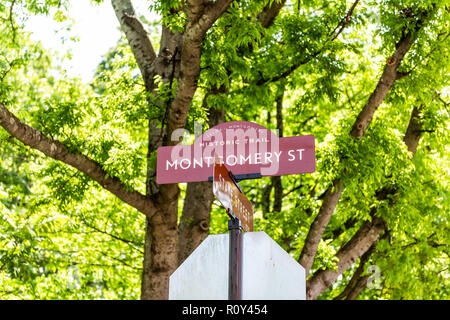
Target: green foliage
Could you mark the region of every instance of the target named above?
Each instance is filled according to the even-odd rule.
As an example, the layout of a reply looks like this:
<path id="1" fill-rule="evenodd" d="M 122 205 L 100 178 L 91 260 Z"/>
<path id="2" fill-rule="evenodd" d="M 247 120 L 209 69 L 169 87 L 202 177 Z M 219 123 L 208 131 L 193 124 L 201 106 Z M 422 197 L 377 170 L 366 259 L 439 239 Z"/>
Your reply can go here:
<path id="1" fill-rule="evenodd" d="M 184 31 L 184 26 L 186 22 L 186 16 L 184 10 L 180 10 L 183 5 L 183 1 L 179 0 L 170 0 L 168 1 L 155 1 L 149 5 L 149 10 L 153 11 L 159 14 L 163 17 L 161 24 L 168 26 L 173 32 L 180 32 L 180 33 Z"/>
<path id="2" fill-rule="evenodd" d="M 241 182 L 245 193 L 255 207 L 255 231 L 263 230 L 278 242 L 294 259 L 298 259 L 310 227 L 320 208 L 325 190 L 335 178 L 341 179 L 345 186 L 337 208 L 324 233 L 311 271 L 337 268 L 336 253 L 354 234 L 374 209 L 388 223 L 388 229 L 367 262 L 363 275 L 374 276 L 368 267 L 377 266 L 379 270 L 377 285 L 364 288 L 359 299 L 449 299 L 449 248 L 450 177 L 449 96 L 449 6 L 443 1 L 366 1 L 358 5 L 349 24 L 337 38 L 332 39 L 349 8 L 344 1 L 290 1 L 271 26 L 264 28 L 258 21 L 258 15 L 271 1 L 235 1 L 206 34 L 202 46 L 201 71 L 196 92 L 187 119 L 186 129 L 193 132 L 194 120 L 207 122 L 209 108 L 226 110 L 226 120 L 254 121 L 271 129 L 276 129 L 276 98 L 283 92 L 284 136 L 314 134 L 316 141 L 317 172 L 311 174 L 282 177 L 283 205 L 280 213 L 274 210 L 275 197 L 269 178 Z M 145 217 L 107 192 L 85 175 L 24 146 L 0 128 L 0 299 L 134 299 L 139 297 L 144 241 Z M 29 36 L 22 30 L 22 18 L 15 10 L 11 20 L 9 14 L 13 1 L 3 1 L 0 10 L 0 100 L 23 121 L 64 144 L 73 152 L 81 152 L 99 163 L 109 176 L 117 177 L 127 188 L 144 193 L 147 170 L 156 168 L 156 151 L 147 156 L 147 128 L 150 120 L 158 127 L 163 126 L 166 110 L 177 89 L 176 78 L 171 85 L 156 77 L 158 99 L 147 93 L 129 45 L 122 39 L 105 56 L 89 86 L 66 76 L 63 69 L 54 66 L 55 55 L 29 40 Z M 398 41 L 409 30 L 413 30 L 414 43 L 398 70 L 409 74 L 398 80 L 377 110 L 364 138 L 357 142 L 349 134 L 357 115 L 367 101 Z M 184 1 L 152 1 L 148 8 L 164 16 L 161 22 L 177 33 L 185 29 L 186 15 L 180 8 Z M 413 159 L 402 140 L 413 106 L 422 106 L 423 131 L 419 147 Z M 68 18 L 65 1 L 45 1 L 23 0 L 14 4 L 27 14 L 48 14 L 55 9 L 57 22 Z M 227 233 L 227 215 L 216 201 L 212 207 L 210 233 Z M 332 299 L 342 292 L 358 266 L 359 260 L 319 298 Z M 376 193 L 385 188 L 396 190 L 395 195 L 380 200 Z M 181 185 L 179 213 L 184 205 L 185 185 Z M 158 26 L 147 24 L 153 35 L 159 32 Z M 418 24 L 424 25 L 418 32 L 414 31 Z M 220 94 L 207 94 L 219 88 Z"/>
<path id="3" fill-rule="evenodd" d="M 0 201 L 0 281 L 1 285 L 0 296 L 4 299 L 107 299 L 138 298 L 143 240 L 143 220 L 142 216 L 96 186 L 76 171 L 53 161 L 49 161 L 16 144 L 6 144 L 1 142 Z"/>
<path id="4" fill-rule="evenodd" d="M 2 128 L 0 138 L 0 298 L 8 299 L 139 299 L 144 235 L 144 217 L 134 209 L 127 206 L 75 169 L 51 160 L 13 140 Z M 145 189 L 139 178 L 145 172 L 143 159 L 146 152 L 145 135 L 141 129 L 149 119 L 146 98 L 141 79 L 135 76 L 137 67 L 129 50 L 118 48 L 119 58 L 110 58 L 109 64 L 117 70 L 102 68 L 92 87 L 82 84 L 80 80 L 54 76 L 56 68 L 52 64 L 53 57 L 40 46 L 29 41 L 28 36 L 19 29 L 13 30 L 10 26 L 2 25 L 0 60 L 0 100 L 26 122 L 50 137 L 61 141 L 73 152 L 83 152 L 99 162 L 108 173 L 118 177 L 131 187 Z M 47 14 L 51 4 L 31 1 L 23 4 L 31 13 Z M 134 126 L 124 126 L 122 116 Z M 100 84 L 105 86 L 100 93 Z M 10 32 L 15 32 L 14 40 Z"/>

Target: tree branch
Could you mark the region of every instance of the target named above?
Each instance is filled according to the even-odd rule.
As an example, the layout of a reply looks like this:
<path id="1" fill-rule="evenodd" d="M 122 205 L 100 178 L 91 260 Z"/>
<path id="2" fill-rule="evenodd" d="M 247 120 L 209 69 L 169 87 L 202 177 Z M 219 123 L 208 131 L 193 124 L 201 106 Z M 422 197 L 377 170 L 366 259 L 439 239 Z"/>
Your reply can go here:
<path id="1" fill-rule="evenodd" d="M 355 300 L 362 290 L 367 286 L 367 282 L 369 278 L 368 274 L 364 276 L 361 276 L 361 277 L 357 279 L 356 283 L 346 297 L 346 300 Z"/>
<path id="2" fill-rule="evenodd" d="M 120 23 L 121 28 L 127 38 L 138 65 L 142 74 L 147 91 L 151 91 L 154 85 L 153 82 L 154 71 L 153 64 L 156 58 L 156 54 L 146 31 L 137 16 L 130 0 L 111 0 L 112 6 Z"/>
<path id="3" fill-rule="evenodd" d="M 258 20 L 263 28 L 267 28 L 271 26 L 273 23 L 276 17 L 285 4 L 287 0 L 282 0 L 280 1 L 274 1 L 269 5 L 266 6 L 260 14 L 258 14 L 257 20 Z"/>
<path id="4" fill-rule="evenodd" d="M 131 240 L 125 239 L 116 235 L 107 232 L 101 229 L 96 227 L 95 225 L 88 223 L 86 219 L 82 216 L 82 220 L 84 224 L 84 225 L 98 233 L 104 234 L 114 239 L 122 242 L 128 245 L 133 249 L 142 254 L 144 253 L 143 251 L 139 249 L 142 245 Z"/>
<path id="5" fill-rule="evenodd" d="M 393 55 L 386 60 L 386 64 L 384 70 L 374 91 L 373 91 L 366 104 L 359 114 L 353 126 L 350 134 L 356 139 L 361 139 L 363 136 L 371 121 L 376 110 L 384 100 L 395 81 L 408 75 L 408 72 L 400 72 L 397 70 L 406 54 L 409 50 L 414 42 L 413 34 L 420 30 L 423 24 L 423 20 L 419 20 L 415 25 L 414 30 L 410 30 L 406 33 L 404 32 L 399 40 L 396 44 L 396 49 Z"/>
<path id="6" fill-rule="evenodd" d="M 315 258 L 320 240 L 322 239 L 323 232 L 328 224 L 333 213 L 336 207 L 343 189 L 343 185 L 342 181 L 336 179 L 325 193 L 323 202 L 319 211 L 319 212 L 311 225 L 301 253 L 299 258 L 299 262 L 305 269 L 305 274 L 307 277 Z"/>
<path id="7" fill-rule="evenodd" d="M 351 299 L 351 297 L 353 297 L 355 289 L 358 288 L 359 281 L 360 277 L 364 271 L 365 263 L 369 260 L 370 256 L 373 252 L 375 247 L 374 243 L 369 249 L 369 250 L 362 255 L 359 265 L 346 287 L 341 294 L 334 298 L 334 300 Z"/>
<path id="8" fill-rule="evenodd" d="M 107 190 L 114 194 L 120 199 L 143 213 L 150 218 L 157 210 L 152 200 L 135 191 L 129 191 L 117 177 L 108 177 L 108 173 L 102 169 L 101 165 L 88 157 L 81 154 L 71 152 L 59 141 L 48 138 L 39 131 L 23 123 L 2 104 L 0 102 L 0 125 L 10 134 L 14 137 L 32 148 L 37 150 L 54 159 L 65 163 L 75 168 L 89 176 Z"/>
<path id="9" fill-rule="evenodd" d="M 414 107 L 407 128 L 406 132 L 403 139 L 409 151 L 410 151 L 413 157 L 416 151 L 423 132 L 422 127 L 423 129 L 423 123 L 421 118 L 421 114 L 423 110 L 423 104 L 419 107 Z"/>
<path id="10" fill-rule="evenodd" d="M 326 40 L 320 49 L 303 59 L 294 64 L 288 69 L 276 76 L 269 78 L 264 78 L 260 79 L 255 83 L 258 85 L 262 85 L 271 82 L 275 82 L 288 76 L 296 70 L 301 66 L 307 63 L 318 56 L 325 48 L 326 44 L 335 40 L 344 29 L 348 25 L 351 20 L 351 17 L 357 4 L 359 3 L 359 0 L 356 0 L 351 7 L 344 18 L 340 22 L 335 29 L 335 30 L 340 26 L 342 27 L 330 38 Z"/>
<path id="11" fill-rule="evenodd" d="M 337 278 L 341 274 L 346 270 L 376 242 L 381 232 L 386 230 L 386 222 L 381 217 L 376 217 L 378 207 L 374 207 L 370 215 L 373 221 L 365 221 L 361 227 L 356 233 L 351 240 L 340 249 L 337 254 L 338 261 L 338 270 L 320 270 L 313 275 L 307 282 L 307 299 L 315 299 L 333 283 Z M 421 119 L 419 108 L 414 107 L 412 111 L 407 130 L 404 137 L 404 141 L 414 157 L 420 137 L 421 129 L 423 124 Z M 388 195 L 394 195 L 398 192 L 396 188 L 391 188 L 385 187 L 377 192 L 377 197 L 380 201 L 386 199 Z M 417 129 L 419 133 L 418 137 L 416 133 Z M 361 288 L 358 293 L 363 289 Z"/>
<path id="12" fill-rule="evenodd" d="M 433 89 L 435 92 L 436 96 L 439 101 L 443 103 L 447 111 L 448 112 L 450 113 L 449 109 L 448 108 L 448 107 L 450 103 L 446 101 L 441 97 L 441 93 L 437 90 L 434 87 Z"/>
<path id="13" fill-rule="evenodd" d="M 411 32 L 406 33 L 396 44 L 396 50 L 388 61 L 383 73 L 379 80 L 378 84 L 368 101 L 358 116 L 352 128 L 351 134 L 355 139 L 361 139 L 372 119 L 373 115 L 377 108 L 382 102 L 395 81 L 399 78 L 397 69 L 403 58 L 410 48 L 413 42 Z M 305 268 L 307 275 L 314 260 L 318 245 L 325 229 L 336 207 L 343 189 L 342 181 L 336 179 L 331 186 L 327 189 L 324 200 L 317 216 L 311 227 L 304 245 L 299 261 Z M 413 131 L 405 133 L 405 139 L 408 139 L 407 145 L 415 139 L 418 141 L 417 137 L 409 141 Z M 340 187 L 336 193 L 331 191 L 336 185 Z M 417 130 L 416 125 L 413 130 Z"/>
<path id="14" fill-rule="evenodd" d="M 333 32 L 333 36 L 327 41 L 330 42 L 336 39 L 342 32 L 349 23 L 350 23 L 354 10 L 359 2 L 359 0 L 356 0 L 351 7 L 344 18 L 343 18 Z M 340 28 L 339 29 L 339 30 L 336 29 Z"/>
<path id="15" fill-rule="evenodd" d="M 285 91 L 285 82 L 280 82 L 277 94 L 276 101 L 276 127 L 280 138 L 284 136 L 283 104 L 283 102 Z M 283 191 L 282 179 L 281 176 L 272 176 L 271 178 L 274 191 L 274 197 L 273 212 L 281 212 L 282 209 Z"/>
<path id="16" fill-rule="evenodd" d="M 13 13 L 13 8 L 15 4 L 16 0 L 12 0 L 11 3 L 9 10 L 9 20 L 11 25 L 12 33 L 12 42 L 15 43 L 17 28 L 14 24 Z"/>
<path id="17" fill-rule="evenodd" d="M 383 219 L 376 217 L 369 221 L 365 221 L 361 227 L 350 241 L 345 244 L 338 252 L 336 256 L 339 260 L 337 267 L 337 270 L 320 270 L 313 275 L 307 282 L 307 299 L 311 300 L 315 299 L 327 289 L 334 281 L 373 245 L 378 238 L 381 232 L 385 230 L 386 224 Z"/>
<path id="18" fill-rule="evenodd" d="M 190 104 L 197 88 L 197 81 L 200 74 L 201 45 L 206 32 L 212 25 L 229 6 L 232 0 L 218 0 L 214 2 L 209 2 L 205 5 L 203 1 L 191 1 L 188 5 L 188 17 L 182 42 L 181 54 L 180 77 L 176 94 L 170 109 L 167 125 L 167 137 L 169 138 L 168 145 L 175 145 L 179 141 L 170 141 L 171 136 L 174 131 L 179 128 L 183 128 L 185 125 L 187 114 L 190 108 Z"/>
<path id="19" fill-rule="evenodd" d="M 222 14 L 222 13 L 226 11 L 228 7 L 233 0 L 218 0 L 214 1 L 196 0 L 189 0 L 187 4 L 186 8 L 188 19 L 188 24 L 195 28 L 189 28 L 196 33 L 204 35 L 206 32 Z"/>
<path id="20" fill-rule="evenodd" d="M 204 17 L 202 17 L 199 21 L 199 25 L 201 28 L 203 33 L 207 33 L 206 32 L 225 11 L 226 11 L 233 0 L 218 0 L 214 1 L 209 1 L 205 11 Z"/>
<path id="21" fill-rule="evenodd" d="M 368 101 L 359 114 L 353 126 L 350 134 L 356 139 L 361 139 L 369 125 L 377 108 L 381 105 L 396 80 L 400 78 L 397 69 L 406 53 L 410 48 L 413 42 L 411 32 L 408 32 L 397 44 L 397 49 L 391 57 L 387 59 L 383 73 L 375 89 L 370 96 Z"/>

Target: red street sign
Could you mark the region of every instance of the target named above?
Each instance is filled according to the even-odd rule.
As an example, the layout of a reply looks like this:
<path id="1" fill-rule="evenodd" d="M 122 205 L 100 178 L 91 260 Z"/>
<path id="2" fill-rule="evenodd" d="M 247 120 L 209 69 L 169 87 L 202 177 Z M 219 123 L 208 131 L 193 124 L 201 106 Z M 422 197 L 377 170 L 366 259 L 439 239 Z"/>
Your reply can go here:
<path id="1" fill-rule="evenodd" d="M 216 153 L 219 157 L 235 175 L 256 174 L 262 176 L 278 176 L 291 174 L 310 173 L 315 171 L 315 140 L 313 135 L 298 136 L 278 138 L 272 131 L 255 123 L 243 121 L 235 121 L 221 124 L 208 130 L 197 138 L 192 145 L 181 145 L 158 148 L 157 163 L 157 173 L 156 182 L 160 184 L 207 181 L 214 165 L 214 154 Z"/>
<path id="2" fill-rule="evenodd" d="M 237 186 L 231 177 L 228 169 L 220 160 L 214 163 L 213 178 L 213 192 L 216 197 L 227 210 L 228 212 L 241 221 L 244 232 L 253 232 L 253 207 L 251 203 Z"/>

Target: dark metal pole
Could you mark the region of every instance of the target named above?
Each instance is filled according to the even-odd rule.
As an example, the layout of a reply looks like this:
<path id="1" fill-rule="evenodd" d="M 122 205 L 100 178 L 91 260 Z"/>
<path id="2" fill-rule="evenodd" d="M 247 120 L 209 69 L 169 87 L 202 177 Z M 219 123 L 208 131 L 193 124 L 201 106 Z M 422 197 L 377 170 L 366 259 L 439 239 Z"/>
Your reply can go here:
<path id="1" fill-rule="evenodd" d="M 228 296 L 229 300 L 241 300 L 241 271 L 242 267 L 241 250 L 241 239 L 240 235 L 241 225 L 239 219 L 229 214 L 230 218 L 228 222 L 229 236 L 229 271 L 228 292 Z"/>

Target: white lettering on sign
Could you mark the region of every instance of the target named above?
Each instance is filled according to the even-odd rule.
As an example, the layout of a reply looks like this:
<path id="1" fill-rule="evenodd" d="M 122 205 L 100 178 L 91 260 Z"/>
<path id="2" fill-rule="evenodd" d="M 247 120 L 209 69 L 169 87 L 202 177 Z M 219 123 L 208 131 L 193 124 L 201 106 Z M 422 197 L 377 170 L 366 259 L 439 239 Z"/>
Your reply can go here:
<path id="1" fill-rule="evenodd" d="M 201 147 L 210 146 L 217 146 L 230 145 L 234 145 L 252 143 L 267 143 L 270 141 L 266 138 L 245 138 L 241 140 L 237 139 L 233 140 L 206 142 L 199 143 Z"/>
<path id="2" fill-rule="evenodd" d="M 291 174 L 315 172 L 315 157 L 314 136 L 278 137 L 268 129 L 251 122 L 238 121 L 218 125 L 202 134 L 201 125 L 195 125 L 195 142 L 191 145 L 186 145 L 187 140 L 174 146 L 165 146 L 158 148 L 157 169 L 157 184 L 163 184 L 184 182 L 207 181 L 211 176 L 211 170 L 214 164 L 214 157 L 216 153 L 220 160 L 228 166 L 236 175 L 261 176 L 275 176 Z M 175 137 L 186 137 L 184 129 L 178 133 Z"/>
<path id="3" fill-rule="evenodd" d="M 295 150 L 289 150 L 288 153 L 289 157 L 288 161 L 294 161 L 296 159 L 295 152 L 296 150 L 298 153 L 298 160 L 302 161 L 302 154 L 304 150 L 305 149 L 297 149 Z"/>
<path id="4" fill-rule="evenodd" d="M 222 156 L 218 156 L 221 161 L 223 161 L 226 165 L 230 166 L 250 164 L 271 164 L 275 162 L 279 162 L 283 151 L 277 151 L 279 152 L 274 152 L 256 153 L 249 155 L 246 157 L 242 155 L 228 155 L 224 161 Z M 166 160 L 166 171 L 170 168 L 185 170 L 192 168 L 196 168 L 211 167 L 213 164 L 214 157 L 204 157 L 202 158 L 195 158 L 191 160 L 190 158 L 182 158 L 184 159 L 169 161 L 171 160 Z M 301 161 L 304 149 L 295 149 L 293 150 L 288 150 L 288 161 Z"/>
<path id="5" fill-rule="evenodd" d="M 174 166 L 175 168 L 176 170 L 178 165 L 177 163 L 179 162 L 176 160 L 175 160 L 172 162 L 171 163 L 168 159 L 166 162 L 166 170 L 170 169 L 169 168 L 169 166 L 173 168 Z"/>

